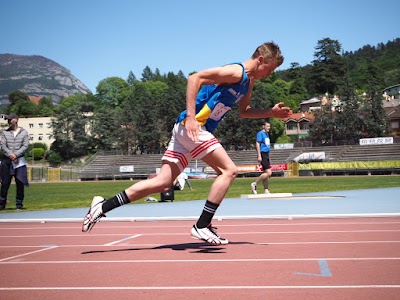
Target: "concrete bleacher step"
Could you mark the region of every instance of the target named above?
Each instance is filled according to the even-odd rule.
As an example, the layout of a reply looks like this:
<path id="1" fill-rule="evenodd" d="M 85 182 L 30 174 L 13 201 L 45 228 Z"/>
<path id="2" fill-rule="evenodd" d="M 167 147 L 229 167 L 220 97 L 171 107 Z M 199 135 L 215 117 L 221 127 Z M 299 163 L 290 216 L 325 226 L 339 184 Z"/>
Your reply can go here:
<path id="1" fill-rule="evenodd" d="M 390 144 L 388 145 L 354 145 L 314 147 L 308 147 L 289 149 L 271 149 L 270 155 L 271 163 L 276 164 L 286 163 L 302 153 L 311 152 L 325 152 L 328 161 L 365 161 L 388 160 L 400 160 L 400 144 Z M 99 174 L 104 177 L 106 173 L 110 176 L 119 173 L 119 167 L 133 165 L 136 173 L 155 172 L 155 170 L 161 166 L 161 159 L 163 154 L 145 154 L 141 155 L 98 155 L 85 167 L 81 168 L 81 174 Z M 248 165 L 257 164 L 257 153 L 255 149 L 253 150 L 229 150 L 227 152 L 236 165 Z M 200 160 L 196 161 L 192 160 L 189 167 L 194 168 L 196 165 L 199 169 L 208 165 Z"/>

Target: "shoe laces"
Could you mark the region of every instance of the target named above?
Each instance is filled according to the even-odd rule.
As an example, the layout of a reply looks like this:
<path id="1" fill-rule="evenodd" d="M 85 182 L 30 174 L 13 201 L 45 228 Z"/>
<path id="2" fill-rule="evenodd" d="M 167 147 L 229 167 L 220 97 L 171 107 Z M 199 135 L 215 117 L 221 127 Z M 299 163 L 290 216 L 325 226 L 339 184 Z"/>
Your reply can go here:
<path id="1" fill-rule="evenodd" d="M 207 227 L 212 233 L 218 237 L 219 237 L 217 233 L 217 229 L 219 229 L 217 227 L 213 226 L 211 224 L 208 226 Z"/>
<path id="2" fill-rule="evenodd" d="M 86 220 L 89 222 L 94 224 L 98 222 L 102 217 L 106 217 L 106 215 L 102 212 L 96 211 L 92 216 L 90 213 L 91 210 L 89 210 L 89 212 L 87 216 L 86 215 Z"/>

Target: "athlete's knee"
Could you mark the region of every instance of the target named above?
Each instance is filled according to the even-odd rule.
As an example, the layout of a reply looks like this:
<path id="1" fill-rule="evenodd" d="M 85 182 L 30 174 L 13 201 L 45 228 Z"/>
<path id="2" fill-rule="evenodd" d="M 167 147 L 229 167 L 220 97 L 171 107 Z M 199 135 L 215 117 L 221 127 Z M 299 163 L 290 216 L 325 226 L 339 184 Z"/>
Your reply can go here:
<path id="1" fill-rule="evenodd" d="M 233 165 L 231 166 L 225 170 L 225 175 L 231 178 L 232 180 L 236 178 L 238 174 L 238 169 L 236 165 Z"/>

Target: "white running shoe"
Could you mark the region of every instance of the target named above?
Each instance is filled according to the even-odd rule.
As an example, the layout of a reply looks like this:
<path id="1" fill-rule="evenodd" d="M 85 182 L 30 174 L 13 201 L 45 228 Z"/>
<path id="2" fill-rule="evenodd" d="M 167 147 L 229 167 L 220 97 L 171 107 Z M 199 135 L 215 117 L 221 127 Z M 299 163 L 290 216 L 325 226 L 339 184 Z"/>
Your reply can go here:
<path id="1" fill-rule="evenodd" d="M 194 224 L 191 230 L 191 236 L 196 239 L 199 239 L 214 245 L 227 244 L 230 242 L 226 239 L 222 238 L 218 236 L 215 230 L 217 228 L 213 228 L 210 224 L 208 227 L 203 228 L 199 228 L 195 225 Z"/>
<path id="2" fill-rule="evenodd" d="M 102 206 L 105 201 L 104 198 L 99 196 L 95 196 L 92 201 L 91 205 L 88 212 L 84 218 L 82 228 L 82 232 L 86 232 L 91 230 L 96 223 L 103 217 L 105 217 L 105 214 L 103 213 Z"/>
<path id="3" fill-rule="evenodd" d="M 251 188 L 253 193 L 256 194 L 257 194 L 257 186 L 255 182 L 251 183 Z"/>

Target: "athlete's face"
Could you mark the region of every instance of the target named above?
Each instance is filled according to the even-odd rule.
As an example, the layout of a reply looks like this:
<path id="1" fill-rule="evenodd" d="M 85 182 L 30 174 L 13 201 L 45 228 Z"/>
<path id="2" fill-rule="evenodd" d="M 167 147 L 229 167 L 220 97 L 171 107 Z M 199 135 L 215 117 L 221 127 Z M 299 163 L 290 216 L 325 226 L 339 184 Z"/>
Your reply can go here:
<path id="1" fill-rule="evenodd" d="M 272 126 L 268 123 L 265 123 L 264 126 L 264 130 L 265 132 L 269 132 L 271 127 Z"/>
<path id="2" fill-rule="evenodd" d="M 258 65 L 256 74 L 255 79 L 259 80 L 263 78 L 269 77 L 276 68 L 276 63 L 275 61 L 271 62 L 266 62 L 262 56 L 260 56 L 258 60 Z"/>

